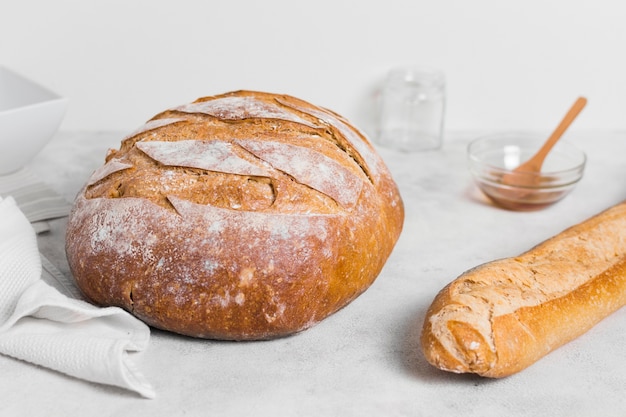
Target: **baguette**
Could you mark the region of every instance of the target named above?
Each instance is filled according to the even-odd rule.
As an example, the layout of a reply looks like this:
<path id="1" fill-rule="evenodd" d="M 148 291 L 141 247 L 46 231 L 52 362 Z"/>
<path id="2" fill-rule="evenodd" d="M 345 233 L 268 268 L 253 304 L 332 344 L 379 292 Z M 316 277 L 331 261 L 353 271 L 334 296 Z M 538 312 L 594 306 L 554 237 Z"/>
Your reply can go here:
<path id="1" fill-rule="evenodd" d="M 421 336 L 421 346 L 426 359 L 437 368 L 457 373 L 473 373 L 488 377 L 505 377 L 525 369 L 550 352 L 584 333 L 601 320 L 626 305 L 626 201 L 608 209 L 560 233 L 517 257 L 492 261 L 465 272 L 439 292 L 426 314 Z"/>

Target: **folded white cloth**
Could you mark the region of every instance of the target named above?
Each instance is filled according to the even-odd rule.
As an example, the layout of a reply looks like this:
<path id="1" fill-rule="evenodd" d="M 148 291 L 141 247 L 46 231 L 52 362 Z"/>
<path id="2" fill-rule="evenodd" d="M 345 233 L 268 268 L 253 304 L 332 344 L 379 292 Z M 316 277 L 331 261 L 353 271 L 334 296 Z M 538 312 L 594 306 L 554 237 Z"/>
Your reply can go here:
<path id="1" fill-rule="evenodd" d="M 0 198 L 0 353 L 58 371 L 84 380 L 116 386 L 132 390 L 147 398 L 154 398 L 154 390 L 135 366 L 129 353 L 141 351 L 148 346 L 150 334 L 149 327 L 118 307 L 98 308 L 83 301 L 67 297 L 41 280 L 42 265 L 33 228 L 12 197 Z"/>
<path id="2" fill-rule="evenodd" d="M 8 175 L 0 176 L 0 196 L 5 195 L 13 197 L 23 213 L 38 233 L 44 232 L 49 230 L 49 225 L 47 221 L 55 218 L 67 216 L 71 208 L 70 204 L 54 190 L 47 185 L 27 168 L 24 168 L 14 173 Z"/>

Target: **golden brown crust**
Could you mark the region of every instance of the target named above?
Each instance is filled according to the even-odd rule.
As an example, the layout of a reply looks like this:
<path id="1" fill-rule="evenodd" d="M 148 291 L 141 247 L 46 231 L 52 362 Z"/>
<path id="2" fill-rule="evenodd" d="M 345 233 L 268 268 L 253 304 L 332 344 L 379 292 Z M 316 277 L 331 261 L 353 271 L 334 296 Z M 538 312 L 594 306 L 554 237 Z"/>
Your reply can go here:
<path id="1" fill-rule="evenodd" d="M 69 264 L 79 286 L 88 298 L 99 304 L 121 306 L 153 326 L 196 337 L 243 340 L 279 337 L 305 329 L 346 305 L 370 285 L 381 270 L 401 231 L 404 212 L 398 190 L 386 167 L 366 138 L 340 116 L 292 97 L 259 92 L 241 91 L 209 97 L 161 113 L 123 140 L 119 150 L 110 150 L 103 167 L 97 169 L 77 197 L 69 220 L 66 243 Z"/>
<path id="2" fill-rule="evenodd" d="M 453 372 L 467 372 L 489 377 L 504 377 L 524 369 L 551 351 L 584 333 L 605 317 L 626 304 L 626 202 L 615 206 L 553 237 L 518 257 L 494 261 L 468 271 L 444 288 L 435 298 L 426 316 L 421 337 L 422 349 L 428 361 L 438 368 Z"/>

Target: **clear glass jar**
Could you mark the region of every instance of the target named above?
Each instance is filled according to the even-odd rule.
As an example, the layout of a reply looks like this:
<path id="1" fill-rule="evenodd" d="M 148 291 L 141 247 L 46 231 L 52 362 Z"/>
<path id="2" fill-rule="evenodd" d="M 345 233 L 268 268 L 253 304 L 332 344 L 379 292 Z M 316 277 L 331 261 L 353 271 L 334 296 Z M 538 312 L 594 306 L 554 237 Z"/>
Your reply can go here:
<path id="1" fill-rule="evenodd" d="M 445 106 L 445 75 L 442 70 L 418 68 L 396 68 L 389 72 L 381 95 L 380 122 L 377 142 L 383 146 L 404 151 L 421 151 L 441 148 L 443 137 Z"/>

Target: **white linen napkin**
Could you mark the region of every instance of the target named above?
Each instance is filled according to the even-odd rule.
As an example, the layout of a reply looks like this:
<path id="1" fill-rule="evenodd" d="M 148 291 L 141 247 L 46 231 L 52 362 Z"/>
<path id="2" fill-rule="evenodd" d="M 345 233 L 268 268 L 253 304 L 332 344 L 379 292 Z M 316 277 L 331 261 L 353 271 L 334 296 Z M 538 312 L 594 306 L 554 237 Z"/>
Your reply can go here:
<path id="1" fill-rule="evenodd" d="M 33 173 L 27 168 L 24 168 L 14 173 L 4 176 L 0 176 L 0 196 L 5 195 L 9 195 L 13 197 L 20 209 L 31 223 L 38 234 L 49 230 L 49 225 L 47 221 L 55 218 L 67 216 L 70 212 L 71 206 L 68 202 L 52 189 L 43 182 Z"/>
<path id="2" fill-rule="evenodd" d="M 66 297 L 41 279 L 42 266 L 34 229 L 11 197 L 0 199 L 0 353 L 58 371 L 74 377 L 94 382 L 116 386 L 132 390 L 147 398 L 154 398 L 156 393 L 136 367 L 129 353 L 145 350 L 149 342 L 150 331 L 146 325 L 125 311 L 118 307 L 99 308 L 83 301 Z"/>

